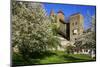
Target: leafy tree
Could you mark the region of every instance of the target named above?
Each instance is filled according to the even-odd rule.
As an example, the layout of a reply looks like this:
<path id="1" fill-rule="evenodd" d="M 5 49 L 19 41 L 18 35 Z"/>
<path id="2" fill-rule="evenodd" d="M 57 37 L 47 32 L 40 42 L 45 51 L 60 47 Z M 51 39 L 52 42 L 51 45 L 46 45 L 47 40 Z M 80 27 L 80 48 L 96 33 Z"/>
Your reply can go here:
<path id="1" fill-rule="evenodd" d="M 13 47 L 17 45 L 20 53 L 24 56 L 27 57 L 31 54 L 35 52 L 41 53 L 47 51 L 49 49 L 56 48 L 59 44 L 60 46 L 59 41 L 53 34 L 51 27 L 51 22 L 49 18 L 48 19 L 48 15 L 47 17 L 44 8 L 43 10 L 43 5 L 39 3 L 26 2 L 14 1 L 12 3 L 12 45 Z"/>
<path id="2" fill-rule="evenodd" d="M 51 27 L 53 31 L 53 34 L 56 35 L 57 35 L 58 31 L 57 23 L 58 25 L 57 20 L 57 15 L 55 14 L 51 16 L 50 15 L 51 25 L 52 23 Z"/>
<path id="3" fill-rule="evenodd" d="M 70 45 L 68 46 L 67 46 L 65 51 L 69 54 L 72 54 L 74 51 L 74 46 Z"/>
<path id="4" fill-rule="evenodd" d="M 77 38 L 75 43 L 73 44 L 75 44 L 77 48 L 83 48 L 92 49 L 96 49 L 96 43 L 95 32 L 87 32 L 89 33 L 85 33 Z"/>

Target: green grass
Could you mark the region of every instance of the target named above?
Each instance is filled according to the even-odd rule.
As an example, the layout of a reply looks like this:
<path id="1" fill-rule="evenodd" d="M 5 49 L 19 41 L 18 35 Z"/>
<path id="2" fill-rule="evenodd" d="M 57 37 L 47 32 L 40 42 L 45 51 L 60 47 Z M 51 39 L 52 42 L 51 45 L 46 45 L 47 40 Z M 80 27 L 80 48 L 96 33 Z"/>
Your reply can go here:
<path id="1" fill-rule="evenodd" d="M 64 63 L 67 62 L 65 63 L 76 62 L 83 62 L 90 61 L 94 61 L 96 59 L 92 59 L 90 56 L 81 54 L 69 54 L 71 55 L 66 54 L 63 52 L 57 52 L 56 54 L 58 55 L 52 55 L 54 56 L 47 57 L 41 60 L 40 59 L 40 64 L 44 64 L 55 63 Z"/>
<path id="2" fill-rule="evenodd" d="M 65 54 L 65 52 L 62 52 L 62 51 L 57 51 L 52 53 L 52 54 L 51 53 L 46 53 L 46 55 L 42 57 L 42 56 L 40 57 L 37 56 L 38 58 L 35 58 L 33 57 L 33 58 L 29 58 L 30 59 L 30 61 L 26 61 L 26 60 L 24 60 L 20 55 L 17 55 L 17 54 L 13 56 L 14 59 L 13 60 L 14 63 L 13 63 L 14 65 L 37 65 L 37 64 L 52 64 L 52 63 L 72 63 L 73 62 L 74 63 L 74 62 L 88 62 L 88 61 L 95 61 L 96 60 L 87 55 L 83 55 L 83 54 Z M 51 55 L 50 55 L 51 54 Z M 34 58 L 34 59 L 33 59 Z"/>

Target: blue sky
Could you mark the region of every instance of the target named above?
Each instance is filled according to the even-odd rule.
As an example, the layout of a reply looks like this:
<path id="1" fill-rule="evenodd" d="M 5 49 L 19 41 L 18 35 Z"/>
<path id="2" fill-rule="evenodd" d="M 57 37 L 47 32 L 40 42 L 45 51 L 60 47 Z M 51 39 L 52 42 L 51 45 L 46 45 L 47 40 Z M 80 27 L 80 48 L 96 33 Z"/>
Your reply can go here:
<path id="1" fill-rule="evenodd" d="M 66 18 L 73 14 L 79 12 L 83 15 L 84 19 L 84 28 L 85 30 L 90 27 L 91 22 L 89 22 L 89 19 L 91 18 L 87 17 L 88 15 L 91 16 L 95 15 L 96 9 L 96 7 L 94 6 L 78 5 L 68 4 L 61 4 L 47 3 L 43 3 L 45 9 L 47 13 L 47 15 L 49 15 L 51 10 L 53 9 L 56 14 L 59 10 L 62 10 L 65 16 L 65 19 L 68 19 Z"/>

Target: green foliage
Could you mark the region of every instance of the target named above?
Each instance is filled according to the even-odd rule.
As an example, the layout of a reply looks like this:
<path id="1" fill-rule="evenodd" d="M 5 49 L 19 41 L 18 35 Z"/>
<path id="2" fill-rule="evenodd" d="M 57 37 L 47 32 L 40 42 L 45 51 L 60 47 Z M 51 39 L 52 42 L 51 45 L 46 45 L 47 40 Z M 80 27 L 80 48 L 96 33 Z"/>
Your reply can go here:
<path id="1" fill-rule="evenodd" d="M 16 64 L 21 65 L 26 63 L 22 56 L 20 54 L 14 53 L 13 52 L 12 61 L 15 61 L 11 63 L 14 65 L 18 65 Z"/>
<path id="2" fill-rule="evenodd" d="M 73 54 L 74 50 L 73 52 L 74 49 L 74 46 L 70 46 L 72 45 L 68 46 L 67 45 L 65 52 L 67 52 L 67 54 Z"/>
<path id="3" fill-rule="evenodd" d="M 58 33 L 57 23 L 52 23 L 51 27 L 53 31 L 53 33 L 56 37 Z"/>
<path id="4" fill-rule="evenodd" d="M 95 51 L 96 47 L 96 36 L 95 32 L 90 32 L 92 31 L 88 32 L 87 32 L 77 38 L 75 43 L 73 44 L 76 45 L 77 48 L 81 48 L 94 49 Z"/>
<path id="5" fill-rule="evenodd" d="M 53 34 L 53 32 L 51 28 L 51 22 L 49 18 L 48 19 L 48 15 L 47 17 L 45 11 L 43 8 L 42 4 L 38 3 L 24 2 L 17 1 L 13 1 L 12 4 L 12 46 L 14 47 L 16 44 L 18 47 L 19 51 L 22 55 L 23 57 L 27 59 L 32 53 L 37 52 L 39 53 L 44 52 L 51 48 L 55 48 L 60 45 L 58 40 L 57 37 L 56 38 Z"/>
<path id="6" fill-rule="evenodd" d="M 58 25 L 57 20 L 57 15 L 52 15 L 54 16 L 50 16 L 51 23 L 51 27 L 53 31 L 53 34 L 56 35 L 57 35 L 58 31 L 57 23 Z"/>

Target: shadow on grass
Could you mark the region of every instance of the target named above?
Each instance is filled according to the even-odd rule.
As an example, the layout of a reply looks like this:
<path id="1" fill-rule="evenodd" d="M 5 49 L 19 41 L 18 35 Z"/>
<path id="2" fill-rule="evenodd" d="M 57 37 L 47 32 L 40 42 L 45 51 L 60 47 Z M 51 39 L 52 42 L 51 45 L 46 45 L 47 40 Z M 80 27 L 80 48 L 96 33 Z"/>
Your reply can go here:
<path id="1" fill-rule="evenodd" d="M 35 52 L 29 55 L 29 57 L 25 58 L 24 59 L 22 55 L 17 53 L 13 53 L 13 55 L 12 62 L 13 60 L 12 65 L 13 67 L 18 66 L 32 65 L 36 65 L 40 63 L 40 60 L 46 57 L 49 57 L 57 54 L 49 51 L 45 51 L 47 52 L 40 52 L 42 53 L 36 52 Z"/>
<path id="2" fill-rule="evenodd" d="M 37 52 L 33 53 L 30 55 L 30 58 L 35 59 L 42 59 L 46 57 L 48 57 L 54 55 L 58 55 L 56 53 L 48 51 L 44 52 L 39 52 L 41 53 Z"/>

